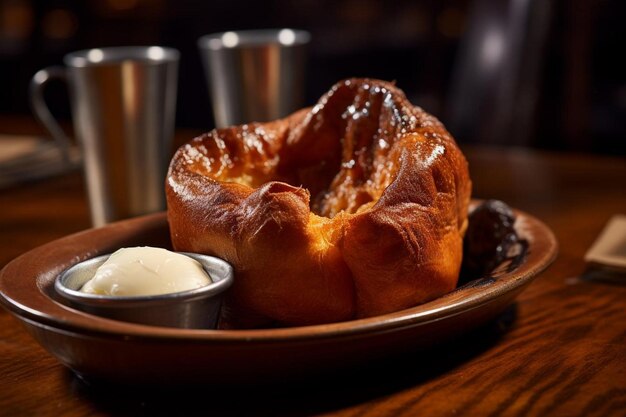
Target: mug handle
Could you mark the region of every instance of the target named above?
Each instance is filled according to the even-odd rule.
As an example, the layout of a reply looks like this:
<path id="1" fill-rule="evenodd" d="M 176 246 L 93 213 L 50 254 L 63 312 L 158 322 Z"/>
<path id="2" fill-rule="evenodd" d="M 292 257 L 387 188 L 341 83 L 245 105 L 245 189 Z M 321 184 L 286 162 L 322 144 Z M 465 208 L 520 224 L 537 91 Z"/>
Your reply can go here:
<path id="1" fill-rule="evenodd" d="M 65 68 L 60 66 L 52 66 L 40 70 L 32 77 L 29 88 L 29 97 L 32 110 L 36 118 L 45 126 L 59 146 L 64 162 L 69 165 L 73 164 L 70 152 L 72 146 L 70 140 L 60 126 L 50 111 L 44 99 L 44 90 L 45 86 L 50 80 L 57 79 L 67 82 L 67 74 Z"/>

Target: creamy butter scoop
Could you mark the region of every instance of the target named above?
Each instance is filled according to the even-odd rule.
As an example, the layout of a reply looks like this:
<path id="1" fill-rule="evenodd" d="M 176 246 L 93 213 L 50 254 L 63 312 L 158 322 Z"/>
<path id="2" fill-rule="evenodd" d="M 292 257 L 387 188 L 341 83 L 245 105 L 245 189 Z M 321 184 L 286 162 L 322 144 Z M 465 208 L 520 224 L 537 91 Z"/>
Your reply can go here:
<path id="1" fill-rule="evenodd" d="M 161 248 L 149 247 L 133 247 L 120 249 L 112 254 L 96 271 L 95 276 L 84 284 L 80 290 L 85 293 L 118 296 L 139 296 L 165 294 L 195 289 L 207 285 L 212 282 L 200 263 L 190 257 Z"/>

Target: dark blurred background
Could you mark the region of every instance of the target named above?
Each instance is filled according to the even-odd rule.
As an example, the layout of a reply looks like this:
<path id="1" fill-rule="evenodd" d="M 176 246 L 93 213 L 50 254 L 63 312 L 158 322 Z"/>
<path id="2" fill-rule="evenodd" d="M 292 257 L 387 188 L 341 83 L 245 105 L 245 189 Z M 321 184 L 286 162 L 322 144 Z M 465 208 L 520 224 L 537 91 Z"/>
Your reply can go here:
<path id="1" fill-rule="evenodd" d="M 31 114 L 26 93 L 31 76 L 42 67 L 61 63 L 63 55 L 74 50 L 106 46 L 159 44 L 181 50 L 177 115 L 177 127 L 208 129 L 213 127 L 212 111 L 195 41 L 202 35 L 227 30 L 288 27 L 304 29 L 312 32 L 306 90 L 307 104 L 311 104 L 335 82 L 345 77 L 364 76 L 396 81 L 412 101 L 439 117 L 460 142 L 527 146 L 549 149 L 626 155 L 626 2 L 617 0 L 397 0 L 272 0 L 268 1 L 228 0 L 199 1 L 185 0 L 0 0 L 0 113 L 10 115 Z M 56 116 L 65 121 L 70 119 L 65 85 L 52 85 L 46 96 Z"/>

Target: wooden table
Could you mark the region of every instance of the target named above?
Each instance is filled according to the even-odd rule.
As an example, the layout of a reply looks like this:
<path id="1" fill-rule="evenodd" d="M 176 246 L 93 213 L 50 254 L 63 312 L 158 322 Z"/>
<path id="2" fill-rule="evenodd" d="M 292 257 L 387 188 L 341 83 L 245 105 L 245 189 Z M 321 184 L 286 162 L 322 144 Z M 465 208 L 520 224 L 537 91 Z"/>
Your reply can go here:
<path id="1" fill-rule="evenodd" d="M 586 267 L 582 257 L 613 213 L 626 213 L 626 160 L 617 158 L 543 153 L 521 149 L 494 149 L 470 148 L 465 150 L 471 165 L 475 198 L 498 198 L 543 220 L 553 229 L 560 243 L 560 254 L 554 265 L 540 276 L 504 314 L 490 324 L 426 352 L 413 352 L 363 366 L 359 369 L 281 385 L 242 384 L 234 387 L 163 387 L 147 390 L 86 385 L 38 346 L 10 314 L 0 308 L 0 416 L 167 415 L 332 415 L 337 416 L 494 415 L 597 416 L 626 415 L 626 285 L 584 279 Z M 24 252 L 46 242 L 89 227 L 88 211 L 81 172 L 77 172 L 0 191 L 0 267 Z"/>

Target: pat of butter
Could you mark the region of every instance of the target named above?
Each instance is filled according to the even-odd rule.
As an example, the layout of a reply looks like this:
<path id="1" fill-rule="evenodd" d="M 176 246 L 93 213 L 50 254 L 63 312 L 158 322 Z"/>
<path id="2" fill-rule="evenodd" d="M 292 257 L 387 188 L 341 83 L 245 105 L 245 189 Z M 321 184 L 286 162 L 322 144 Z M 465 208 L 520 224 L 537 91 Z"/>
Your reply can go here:
<path id="1" fill-rule="evenodd" d="M 149 247 L 135 247 L 133 248 L 123 248 L 113 253 L 97 270 L 94 277 L 85 283 L 80 291 L 86 293 L 119 296 L 141 296 L 174 293 L 199 288 L 212 282 L 200 263 L 190 257 L 161 248 Z"/>

